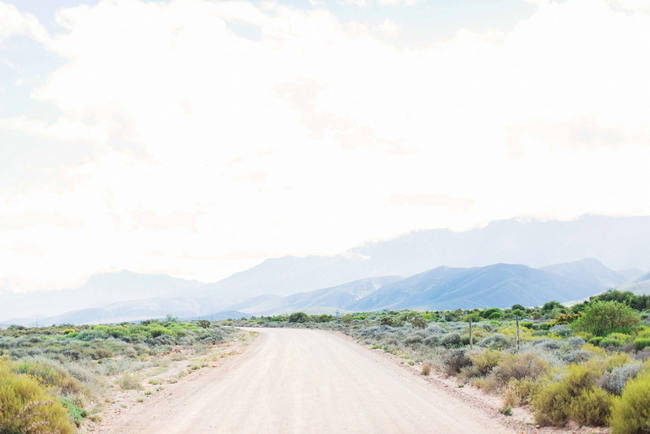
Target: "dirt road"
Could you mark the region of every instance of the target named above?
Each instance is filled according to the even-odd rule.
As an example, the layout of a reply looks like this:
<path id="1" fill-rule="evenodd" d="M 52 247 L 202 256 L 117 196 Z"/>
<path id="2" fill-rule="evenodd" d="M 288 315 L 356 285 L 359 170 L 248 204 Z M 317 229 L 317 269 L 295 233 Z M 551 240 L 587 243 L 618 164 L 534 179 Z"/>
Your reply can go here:
<path id="1" fill-rule="evenodd" d="M 510 430 L 446 392 L 435 387 L 379 355 L 346 339 L 325 331 L 292 329 L 261 329 L 259 337 L 244 354 L 218 368 L 206 369 L 204 374 L 178 384 L 166 394 L 162 393 L 122 415 L 106 432 L 135 433 L 359 433 L 506 433 Z"/>

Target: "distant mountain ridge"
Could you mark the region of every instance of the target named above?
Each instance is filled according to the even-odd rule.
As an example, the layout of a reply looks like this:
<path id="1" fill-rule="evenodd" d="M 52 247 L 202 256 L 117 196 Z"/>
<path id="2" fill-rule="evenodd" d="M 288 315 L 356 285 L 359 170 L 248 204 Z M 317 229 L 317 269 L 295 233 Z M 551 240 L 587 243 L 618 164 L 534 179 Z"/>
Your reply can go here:
<path id="1" fill-rule="evenodd" d="M 82 309 L 43 318 L 40 323 L 89 323 L 131 321 L 148 318 L 160 318 L 168 314 L 184 318 L 220 318 L 232 311 L 237 315 L 266 315 L 302 311 L 310 313 L 325 313 L 410 308 L 424 310 L 441 310 L 463 308 L 507 307 L 516 304 L 530 306 L 539 305 L 551 300 L 568 301 L 585 298 L 607 289 L 613 281 L 619 281 L 622 277 L 592 258 L 538 269 L 519 264 L 494 264 L 483 267 L 439 267 L 405 278 L 394 276 L 372 277 L 326 288 L 283 296 L 267 294 L 252 297 L 242 302 L 227 304 L 216 302 L 203 286 L 190 285 L 189 295 L 181 297 L 160 297 L 116 302 L 105 306 Z M 187 290 L 184 282 L 171 280 L 169 284 L 178 284 L 181 290 Z M 24 319 L 13 322 L 23 324 L 33 324 L 34 320 Z M 137 280 L 144 281 L 149 278 L 140 276 Z"/>
<path id="2" fill-rule="evenodd" d="M 182 279 L 163 274 L 143 274 L 124 270 L 113 273 L 99 273 L 92 276 L 80 287 L 75 289 L 47 291 L 39 291 L 28 293 L 15 293 L 8 291 L 1 295 L 2 299 L 0 306 L 0 319 L 5 319 L 19 317 L 52 317 L 69 311 L 102 307 L 110 304 L 138 300 L 181 297 L 191 298 L 203 294 L 205 284 L 197 281 Z"/>
<path id="3" fill-rule="evenodd" d="M 392 275 L 409 276 L 441 266 L 464 268 L 480 267 L 498 263 L 521 264 L 536 268 L 593 258 L 615 269 L 628 270 L 635 269 L 650 270 L 650 217 L 613 217 L 588 215 L 573 221 L 542 221 L 527 219 L 512 219 L 493 222 L 482 228 L 459 232 L 443 229 L 415 231 L 390 240 L 366 243 L 335 256 L 282 257 L 269 259 L 248 270 L 243 271 L 210 286 L 215 302 L 236 302 L 264 294 L 285 295 L 339 285 L 364 278 Z M 619 278 L 612 275 L 608 279 L 615 281 Z M 602 275 L 596 281 L 606 278 Z"/>
<path id="4" fill-rule="evenodd" d="M 313 291 L 299 293 L 284 297 L 270 295 L 257 297 L 235 305 L 231 308 L 251 313 L 263 313 L 267 315 L 272 314 L 291 312 L 300 310 L 310 313 L 331 313 L 337 310 L 348 310 L 355 303 L 386 285 L 401 280 L 399 276 L 383 276 L 363 279 L 332 287 Z"/>
<path id="5" fill-rule="evenodd" d="M 496 264 L 484 267 L 460 268 L 440 267 L 388 285 L 369 295 L 351 306 L 353 310 L 371 310 L 412 308 L 426 310 L 440 310 L 464 308 L 508 307 L 518 303 L 527 306 L 540 305 L 551 300 L 564 301 L 595 294 L 595 288 L 588 283 L 566 278 L 558 274 L 517 264 Z"/>
<path id="6" fill-rule="evenodd" d="M 145 275 L 130 272 L 108 273 L 92 276 L 82 287 L 72 290 L 18 294 L 6 290 L 0 293 L 0 320 L 24 317 L 38 318 L 53 317 L 69 311 L 104 307 L 116 303 L 168 299 L 170 308 L 177 306 L 181 311 L 179 299 L 196 300 L 196 315 L 224 310 L 242 303 L 249 305 L 252 298 L 257 304 L 256 309 L 275 309 L 284 302 L 295 307 L 295 302 L 283 298 L 294 294 L 336 287 L 365 279 L 386 276 L 412 276 L 444 266 L 459 269 L 481 268 L 496 264 L 522 264 L 570 280 L 580 289 L 584 283 L 598 288 L 594 293 L 629 281 L 642 275 L 644 270 L 650 270 L 650 217 L 619 217 L 585 216 L 577 220 L 565 222 L 516 219 L 493 222 L 483 228 L 460 232 L 438 229 L 413 232 L 387 241 L 373 242 L 351 249 L 341 255 L 273 258 L 215 283 L 204 283 L 161 275 Z M 516 282 L 527 282 L 523 275 L 510 280 L 509 287 L 518 291 Z M 322 300 L 306 305 L 310 308 L 321 308 Z M 602 265 L 599 261 L 623 271 L 619 273 Z"/>

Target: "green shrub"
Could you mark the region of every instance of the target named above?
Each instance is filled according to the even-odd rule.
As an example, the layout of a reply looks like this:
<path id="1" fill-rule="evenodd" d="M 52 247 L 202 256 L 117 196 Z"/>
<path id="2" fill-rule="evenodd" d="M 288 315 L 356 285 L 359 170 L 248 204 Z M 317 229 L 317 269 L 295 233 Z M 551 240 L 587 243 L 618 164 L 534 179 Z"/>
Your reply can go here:
<path id="1" fill-rule="evenodd" d="M 636 311 L 627 305 L 614 301 L 595 301 L 586 308 L 582 316 L 572 323 L 572 327 L 576 330 L 591 333 L 596 336 L 605 336 L 614 332 L 629 333 L 633 332 L 640 322 Z"/>
<path id="2" fill-rule="evenodd" d="M 500 409 L 499 410 L 500 413 L 506 416 L 512 416 L 512 411 L 510 407 L 508 406 L 506 406 Z"/>
<path id="3" fill-rule="evenodd" d="M 28 375 L 15 373 L 7 360 L 0 360 L 0 433 L 32 433 L 41 432 L 67 434 L 74 431 L 65 410 L 59 401 L 48 393 L 36 380 Z"/>
<path id="4" fill-rule="evenodd" d="M 172 336 L 172 332 L 166 328 L 161 326 L 150 326 L 148 330 L 149 334 L 152 338 L 155 338 L 163 335 Z"/>
<path id="5" fill-rule="evenodd" d="M 63 406 L 66 410 L 72 422 L 78 427 L 80 426 L 86 416 L 87 418 L 87 412 L 81 406 L 78 402 L 69 398 L 63 397 L 60 401 Z"/>
<path id="6" fill-rule="evenodd" d="M 614 403 L 611 420 L 612 434 L 627 434 L 646 433 L 650 432 L 650 373 L 646 373 L 638 376 L 634 379 L 629 381 L 623 390 L 622 397 Z"/>
<path id="7" fill-rule="evenodd" d="M 211 325 L 210 321 L 206 320 L 199 320 L 198 322 L 197 320 L 197 325 L 202 328 L 206 328 L 206 329 L 211 327 Z"/>
<path id="8" fill-rule="evenodd" d="M 541 389 L 536 395 L 533 401 L 535 422 L 539 425 L 544 426 L 550 425 L 555 426 L 564 426 L 568 420 L 567 410 L 571 399 L 566 387 L 561 383 L 551 383 Z"/>
<path id="9" fill-rule="evenodd" d="M 650 347 L 650 337 L 641 337 L 634 340 L 634 344 L 635 348 L 639 351 L 645 349 L 646 347 Z"/>
<path id="10" fill-rule="evenodd" d="M 594 386 L 600 374 L 595 368 L 590 365 L 580 364 L 582 365 L 569 365 L 567 375 L 563 378 L 562 383 L 566 386 L 567 390 L 572 397 L 576 397 L 584 390 Z"/>
<path id="11" fill-rule="evenodd" d="M 308 321 L 309 321 L 309 317 L 306 313 L 302 312 L 294 312 L 289 316 L 288 321 L 292 323 L 304 323 Z"/>
<path id="12" fill-rule="evenodd" d="M 621 347 L 624 343 L 618 339 L 605 337 L 601 340 L 600 345 L 601 347 L 610 349 L 611 350 L 617 349 Z"/>
<path id="13" fill-rule="evenodd" d="M 591 338 L 587 341 L 591 344 L 596 346 L 600 346 L 600 344 L 603 338 L 600 336 L 596 336 Z"/>
<path id="14" fill-rule="evenodd" d="M 607 425 L 611 412 L 614 397 L 598 387 L 591 387 L 582 391 L 576 398 L 572 399 L 568 411 L 569 418 L 580 424 L 594 426 L 602 426 Z"/>
<path id="15" fill-rule="evenodd" d="M 332 315 L 326 314 L 320 314 L 322 315 L 313 316 L 312 319 L 314 322 L 323 323 L 330 322 L 334 320 L 334 318 Z"/>
<path id="16" fill-rule="evenodd" d="M 480 353 L 470 356 L 471 359 L 479 374 L 481 375 L 485 375 L 489 374 L 492 370 L 499 362 L 501 358 L 501 353 L 498 351 L 493 351 L 488 348 L 484 351 Z"/>

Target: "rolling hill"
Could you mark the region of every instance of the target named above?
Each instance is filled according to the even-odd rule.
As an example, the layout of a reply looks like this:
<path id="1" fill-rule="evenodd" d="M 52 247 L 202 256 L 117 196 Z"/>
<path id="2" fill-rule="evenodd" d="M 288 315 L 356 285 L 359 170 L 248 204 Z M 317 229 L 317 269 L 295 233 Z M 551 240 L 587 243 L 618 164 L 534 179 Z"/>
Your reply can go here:
<path id="1" fill-rule="evenodd" d="M 363 279 L 332 287 L 318 290 L 300 293 L 284 297 L 275 296 L 271 295 L 256 297 L 231 307 L 233 309 L 255 314 L 273 314 L 300 311 L 311 313 L 332 313 L 338 310 L 346 310 L 357 301 L 386 285 L 400 280 L 402 278 L 395 276 L 380 277 Z"/>

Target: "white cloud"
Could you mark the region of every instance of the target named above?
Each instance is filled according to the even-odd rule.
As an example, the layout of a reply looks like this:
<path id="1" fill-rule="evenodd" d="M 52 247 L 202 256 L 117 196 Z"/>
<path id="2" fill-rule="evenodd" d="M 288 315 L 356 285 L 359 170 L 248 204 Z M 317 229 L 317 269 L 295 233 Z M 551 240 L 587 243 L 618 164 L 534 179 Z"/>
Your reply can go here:
<path id="1" fill-rule="evenodd" d="M 14 6 L 0 1 L 0 44 L 5 39 L 11 36 L 17 35 L 28 36 L 33 38 L 41 42 L 45 41 L 47 37 L 47 33 L 34 16 L 30 14 L 22 13 Z"/>
<path id="2" fill-rule="evenodd" d="M 572 0 L 540 3 L 534 14 L 507 33 L 485 35 L 462 31 L 449 40 L 418 49 L 397 48 L 381 26 L 344 22 L 324 10 L 305 11 L 275 4 L 257 6 L 247 2 L 101 0 L 97 5 L 62 9 L 56 19 L 66 29 L 43 43 L 64 61 L 33 94 L 35 100 L 59 108 L 59 118 L 45 122 L 35 115 L 0 120 L 0 129 L 32 137 L 34 143 L 86 143 L 94 153 L 28 191 L 0 190 L 0 221 L 14 221 L 18 215 L 31 216 L 28 227 L 0 224 L 0 260 L 11 273 L 0 274 L 0 280 L 24 287 L 65 286 L 96 270 L 121 268 L 165 272 L 207 280 L 216 279 L 270 255 L 337 252 L 367 239 L 382 238 L 416 228 L 443 226 L 468 227 L 493 219 L 522 215 L 566 218 L 587 212 L 650 213 L 645 201 L 650 144 L 647 126 L 650 66 L 650 16 L 641 12 L 620 11 L 605 0 Z M 42 216 L 50 214 L 77 226 L 44 223 Z"/>
<path id="3" fill-rule="evenodd" d="M 412 6 L 420 2 L 420 0 L 378 0 L 378 4 L 384 6 Z"/>

